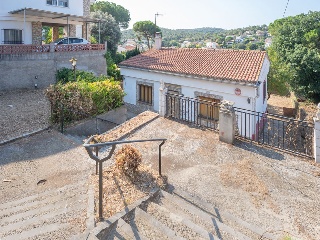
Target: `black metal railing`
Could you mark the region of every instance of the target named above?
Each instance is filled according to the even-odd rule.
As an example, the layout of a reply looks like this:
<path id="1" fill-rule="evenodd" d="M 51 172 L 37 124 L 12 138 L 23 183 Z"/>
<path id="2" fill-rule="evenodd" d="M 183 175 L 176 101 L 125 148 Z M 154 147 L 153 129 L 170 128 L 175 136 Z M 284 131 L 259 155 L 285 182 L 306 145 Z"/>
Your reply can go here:
<path id="1" fill-rule="evenodd" d="M 249 140 L 270 147 L 309 157 L 313 157 L 314 124 L 310 122 L 302 121 L 293 118 L 289 118 L 279 115 L 274 114 L 257 112 L 239 108 L 234 108 L 236 116 L 236 134 L 238 138 Z"/>
<path id="2" fill-rule="evenodd" d="M 179 95 L 170 94 L 166 94 L 166 116 L 177 120 L 187 122 L 199 126 L 201 126 L 215 130 L 218 130 L 220 104 L 218 103 L 197 99 L 186 97 Z"/>
<path id="3" fill-rule="evenodd" d="M 93 136 L 86 140 L 86 141 L 83 145 L 85 148 L 91 159 L 92 159 L 97 162 L 96 163 L 96 174 L 98 170 L 99 178 L 99 220 L 102 221 L 103 219 L 103 180 L 102 178 L 103 174 L 103 162 L 108 161 L 106 160 L 110 159 L 114 152 L 116 147 L 116 145 L 123 144 L 132 143 L 151 142 L 160 141 L 159 148 L 159 166 L 158 164 L 159 172 L 160 177 L 162 174 L 161 167 L 162 169 L 161 154 L 161 147 L 165 142 L 167 139 L 162 138 L 158 139 L 133 140 L 121 141 L 108 142 L 104 142 L 100 143 L 95 140 L 94 136 Z M 99 156 L 99 150 L 104 147 L 108 146 L 112 147 L 107 157 L 101 158 Z"/>

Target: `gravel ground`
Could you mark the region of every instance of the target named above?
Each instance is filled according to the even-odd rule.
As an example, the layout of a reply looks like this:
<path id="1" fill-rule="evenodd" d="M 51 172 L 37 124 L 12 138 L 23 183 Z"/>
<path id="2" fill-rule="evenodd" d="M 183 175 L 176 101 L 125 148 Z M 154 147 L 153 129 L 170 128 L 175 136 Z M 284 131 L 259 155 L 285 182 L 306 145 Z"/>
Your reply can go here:
<path id="1" fill-rule="evenodd" d="M 54 130 L 47 130 L 29 137 L 20 139 L 14 142 L 0 146 L 0 194 L 1 198 L 0 209 L 0 219 L 9 219 L 6 221 L 0 221 L 0 228 L 7 228 L 5 233 L 0 230 L 0 238 L 9 235 L 13 235 L 10 240 L 17 234 L 24 236 L 27 232 L 36 231 L 35 236 L 29 239 L 68 239 L 73 235 L 81 234 L 86 228 L 88 188 L 89 176 L 94 169 L 93 161 L 89 161 L 87 153 L 82 146 L 70 140 L 60 133 Z M 13 204 L 12 210 L 8 209 L 3 205 Z M 14 227 L 19 225 L 19 220 L 24 227 Z M 22 203 L 16 205 L 14 201 Z M 24 215 L 27 217 L 23 218 L 19 215 Z M 36 228 L 41 226 L 41 231 Z M 32 211 L 36 211 L 33 217 Z M 7 230 L 12 227 L 10 232 Z M 57 227 L 55 231 L 53 227 Z"/>
<path id="2" fill-rule="evenodd" d="M 217 133 L 207 130 L 198 129 L 163 118 L 158 118 L 128 138 L 130 139 L 167 138 L 167 142 L 162 146 L 162 159 L 163 173 L 168 175 L 168 180 L 175 188 L 179 188 L 196 195 L 216 206 L 219 210 L 228 212 L 250 223 L 266 229 L 281 238 L 287 235 L 300 239 L 319 239 L 320 233 L 320 168 L 310 160 L 263 148 L 246 143 L 240 142 L 230 145 L 219 142 Z M 142 154 L 144 163 L 152 165 L 154 169 L 158 169 L 158 143 L 140 143 L 134 145 Z"/>
<path id="3" fill-rule="evenodd" d="M 0 91 L 0 142 L 4 141 L 21 136 L 23 134 L 25 134 L 45 128 L 49 126 L 50 108 L 49 102 L 44 95 L 44 90 L 38 89 L 36 90 L 26 90 L 4 91 Z"/>

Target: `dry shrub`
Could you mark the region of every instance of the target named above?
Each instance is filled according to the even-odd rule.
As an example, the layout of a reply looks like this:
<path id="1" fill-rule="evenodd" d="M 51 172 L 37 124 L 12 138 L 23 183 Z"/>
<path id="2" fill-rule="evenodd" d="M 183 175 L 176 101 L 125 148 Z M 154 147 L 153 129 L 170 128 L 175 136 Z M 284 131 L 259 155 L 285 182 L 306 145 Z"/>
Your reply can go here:
<path id="1" fill-rule="evenodd" d="M 142 159 L 141 153 L 135 148 L 129 145 L 125 145 L 115 154 L 116 166 L 117 168 L 127 175 L 133 177 L 141 163 Z"/>

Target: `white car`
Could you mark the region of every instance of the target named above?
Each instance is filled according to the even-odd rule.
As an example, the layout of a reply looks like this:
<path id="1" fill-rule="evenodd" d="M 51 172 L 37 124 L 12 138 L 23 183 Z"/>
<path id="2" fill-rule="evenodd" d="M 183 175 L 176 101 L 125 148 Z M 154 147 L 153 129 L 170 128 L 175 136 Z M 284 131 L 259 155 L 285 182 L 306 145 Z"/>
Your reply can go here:
<path id="1" fill-rule="evenodd" d="M 56 45 L 65 44 L 90 44 L 90 42 L 85 39 L 81 38 L 73 37 L 68 37 L 70 38 L 64 37 L 66 38 L 60 38 L 54 41 L 55 46 Z"/>

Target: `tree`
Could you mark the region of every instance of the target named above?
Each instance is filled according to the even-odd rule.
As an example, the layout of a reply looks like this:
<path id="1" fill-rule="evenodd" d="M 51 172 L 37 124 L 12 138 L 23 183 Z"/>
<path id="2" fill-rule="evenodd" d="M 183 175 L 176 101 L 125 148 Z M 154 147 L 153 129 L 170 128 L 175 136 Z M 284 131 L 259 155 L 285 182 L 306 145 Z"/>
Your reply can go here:
<path id="1" fill-rule="evenodd" d="M 310 11 L 308 14 L 301 14 L 293 17 L 289 17 L 277 20 L 269 25 L 269 30 L 273 37 L 273 42 L 269 51 L 273 51 L 276 57 L 277 61 L 272 64 L 274 73 L 274 77 L 280 75 L 277 71 L 282 70 L 280 71 L 286 70 L 287 71 L 286 75 L 292 76 L 286 80 L 292 89 L 298 94 L 315 101 L 320 99 L 320 43 L 319 45 L 320 37 L 320 12 L 314 12 Z M 279 65 L 287 66 L 284 68 L 277 65 Z"/>
<path id="2" fill-rule="evenodd" d="M 139 38 L 144 37 L 147 41 L 148 48 L 151 49 L 150 40 L 154 39 L 155 33 L 157 32 L 161 32 L 161 29 L 151 21 L 138 21 L 140 22 L 136 22 L 133 26 L 133 29 L 138 36 Z"/>
<path id="3" fill-rule="evenodd" d="M 110 14 L 120 26 L 120 27 L 124 29 L 128 28 L 129 24 L 129 23 L 131 19 L 129 11 L 120 5 L 115 4 L 115 3 L 104 1 L 99 1 L 91 5 L 91 12 L 94 12 L 101 11 L 101 12 Z"/>
<path id="4" fill-rule="evenodd" d="M 100 12 L 102 11 L 99 11 L 92 13 L 92 17 L 98 19 L 102 19 L 101 24 L 100 22 L 100 44 L 102 41 L 102 43 L 107 41 L 107 46 L 108 50 L 110 50 L 113 56 L 114 56 L 117 50 L 118 43 L 119 43 L 121 36 L 120 28 L 118 24 L 112 16 L 106 13 Z M 92 27 L 91 29 L 91 33 L 96 40 L 99 41 L 99 24 L 95 23 Z"/>

